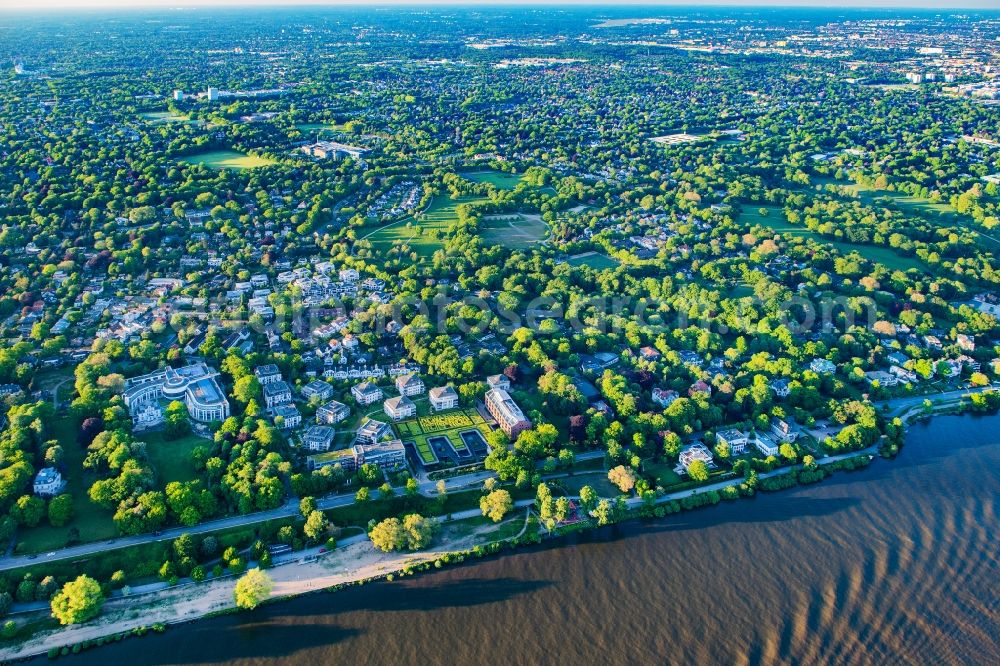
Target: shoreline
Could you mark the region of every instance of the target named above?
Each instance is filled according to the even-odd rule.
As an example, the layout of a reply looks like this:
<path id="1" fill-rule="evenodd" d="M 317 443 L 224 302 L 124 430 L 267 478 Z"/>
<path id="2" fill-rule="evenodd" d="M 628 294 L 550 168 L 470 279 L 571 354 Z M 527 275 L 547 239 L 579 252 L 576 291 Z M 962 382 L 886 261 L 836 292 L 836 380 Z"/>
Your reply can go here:
<path id="1" fill-rule="evenodd" d="M 515 536 L 498 540 L 482 539 L 494 526 L 485 525 L 466 535 L 440 539 L 438 544 L 424 551 L 382 553 L 365 538 L 318 557 L 303 556 L 265 570 L 275 583 L 270 595 L 261 605 L 277 603 L 304 595 L 323 591 L 332 592 L 349 585 L 359 585 L 400 575 L 411 575 L 440 561 L 449 564 L 464 562 L 467 557 L 493 555 L 505 549 L 521 547 L 531 509 L 528 503 L 524 528 Z M 105 604 L 99 616 L 88 623 L 42 631 L 19 644 L 0 649 L 0 662 L 20 661 L 47 655 L 52 651 L 101 640 L 112 642 L 140 630 L 139 636 L 151 627 L 182 624 L 220 615 L 241 612 L 234 602 L 233 592 L 238 576 L 226 576 L 200 583 L 188 583 L 138 596 L 110 598 Z M 897 416 L 906 425 L 944 415 L 970 415 L 958 404 L 938 404 L 930 411 L 914 406 Z M 836 471 L 842 470 L 835 463 L 868 457 L 861 470 L 878 455 L 877 446 L 817 461 L 821 466 L 834 465 Z M 562 526 L 527 543 L 536 543 L 573 532 L 601 528 L 588 520 Z M 642 514 L 638 498 L 631 498 L 628 513 L 617 522 L 660 518 Z M 800 470 L 796 466 L 774 470 L 769 477 L 791 477 Z M 689 497 L 719 491 L 710 485 L 686 491 Z M 678 499 L 682 494 L 676 492 L 657 499 L 656 507 Z M 527 507 L 522 501 L 510 516 L 520 516 L 519 510 Z M 742 478 L 722 483 L 736 486 Z M 442 530 L 447 530 L 450 522 L 443 522 Z"/>

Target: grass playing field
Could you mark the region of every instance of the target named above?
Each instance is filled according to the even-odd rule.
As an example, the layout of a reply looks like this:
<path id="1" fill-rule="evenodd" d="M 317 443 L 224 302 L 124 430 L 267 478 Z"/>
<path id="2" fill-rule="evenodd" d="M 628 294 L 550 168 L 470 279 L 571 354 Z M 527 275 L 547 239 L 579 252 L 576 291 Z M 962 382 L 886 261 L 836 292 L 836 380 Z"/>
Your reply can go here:
<path id="1" fill-rule="evenodd" d="M 140 117 L 152 124 L 178 123 L 193 124 L 199 121 L 192 120 L 186 116 L 176 114 L 169 111 L 164 111 L 160 112 L 153 112 L 139 113 Z"/>
<path id="2" fill-rule="evenodd" d="M 610 268 L 614 268 L 620 265 L 618 261 L 604 254 L 596 252 L 586 252 L 567 258 L 564 263 L 577 267 L 582 266 L 588 266 L 596 270 L 602 270 Z"/>
<path id="3" fill-rule="evenodd" d="M 474 182 L 491 184 L 500 189 L 510 190 L 515 188 L 523 179 L 523 174 L 513 174 L 492 170 L 478 172 L 462 173 L 462 177 Z"/>
<path id="4" fill-rule="evenodd" d="M 200 164 L 210 168 L 222 169 L 241 170 L 266 166 L 275 164 L 274 160 L 258 156 L 244 154 L 233 150 L 218 150 L 192 155 L 185 157 L 181 161 L 190 164 Z"/>
<path id="5" fill-rule="evenodd" d="M 482 239 L 486 244 L 499 245 L 513 249 L 525 249 L 531 247 L 544 240 L 548 231 L 548 226 L 542 220 L 540 216 L 517 213 L 488 216 L 483 218 L 480 226 Z"/>

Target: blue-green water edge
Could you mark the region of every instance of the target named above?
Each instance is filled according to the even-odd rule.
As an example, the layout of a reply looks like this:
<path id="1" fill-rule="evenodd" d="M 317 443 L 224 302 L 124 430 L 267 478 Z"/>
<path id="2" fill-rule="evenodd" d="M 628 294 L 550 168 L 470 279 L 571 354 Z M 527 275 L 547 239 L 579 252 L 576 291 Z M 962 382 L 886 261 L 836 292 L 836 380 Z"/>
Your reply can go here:
<path id="1" fill-rule="evenodd" d="M 861 472 L 837 474 L 824 482 L 650 522 L 636 522 L 566 538 L 541 546 L 412 578 L 308 596 L 260 608 L 255 612 L 200 621 L 59 660 L 68 664 L 146 663 L 169 664 L 482 663 L 499 659 L 512 664 L 793 663 L 903 663 L 980 664 L 1000 662 L 1000 579 L 995 539 L 1000 478 L 1000 417 L 965 417 L 941 417 L 911 427 L 903 453 L 894 461 L 877 461 Z"/>

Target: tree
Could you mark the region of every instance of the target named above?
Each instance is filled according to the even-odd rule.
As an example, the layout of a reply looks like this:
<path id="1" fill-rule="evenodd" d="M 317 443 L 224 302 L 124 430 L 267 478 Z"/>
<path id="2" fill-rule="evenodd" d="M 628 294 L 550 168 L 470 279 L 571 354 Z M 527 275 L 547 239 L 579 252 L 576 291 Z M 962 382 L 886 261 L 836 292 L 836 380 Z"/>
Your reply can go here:
<path id="1" fill-rule="evenodd" d="M 513 501 L 509 491 L 502 489 L 498 489 L 481 498 L 480 501 L 480 507 L 483 515 L 495 522 L 500 522 L 503 518 L 513 507 Z"/>
<path id="2" fill-rule="evenodd" d="M 611 524 L 614 520 L 614 515 L 613 506 L 609 500 L 605 499 L 601 499 L 598 503 L 593 512 L 594 517 L 596 518 L 599 526 L 603 526 Z"/>
<path id="3" fill-rule="evenodd" d="M 301 514 L 303 518 L 308 518 L 317 508 L 317 504 L 315 498 L 308 496 L 306 497 L 302 497 L 299 504 Z"/>
<path id="4" fill-rule="evenodd" d="M 782 456 L 783 457 L 790 462 L 793 462 L 797 460 L 797 454 L 794 447 L 787 443 L 783 443 L 779 448 L 779 451 Z"/>
<path id="5" fill-rule="evenodd" d="M 303 527 L 303 532 L 307 538 L 313 540 L 317 539 L 326 532 L 329 524 L 323 512 L 318 510 L 313 510 L 309 514 Z"/>
<path id="6" fill-rule="evenodd" d="M 596 505 L 599 498 L 595 490 L 590 485 L 586 485 L 580 488 L 580 499 L 582 507 L 585 512 L 589 512 L 593 510 Z"/>
<path id="7" fill-rule="evenodd" d="M 437 525 L 435 521 L 424 517 L 418 514 L 410 514 L 401 519 L 393 517 L 386 519 L 374 525 L 369 532 L 369 536 L 375 546 L 385 552 L 404 549 L 417 550 L 427 547 L 433 538 Z"/>
<path id="8" fill-rule="evenodd" d="M 432 540 L 438 524 L 433 519 L 424 517 L 418 514 L 411 514 L 404 517 L 403 522 L 403 527 L 406 534 L 407 545 L 410 550 L 419 550 L 428 547 Z"/>
<path id="9" fill-rule="evenodd" d="M 608 479 L 620 489 L 624 493 L 629 493 L 635 487 L 636 481 L 636 476 L 633 470 L 623 465 L 619 465 L 608 472 Z"/>
<path id="10" fill-rule="evenodd" d="M 709 470 L 704 461 L 698 460 L 694 460 L 687 468 L 688 475 L 693 481 L 702 482 L 708 480 L 709 476 Z"/>
<path id="11" fill-rule="evenodd" d="M 393 517 L 384 520 L 376 524 L 369 532 L 369 537 L 375 547 L 385 552 L 400 550 L 404 547 L 406 540 L 401 521 L 397 518 Z"/>
<path id="12" fill-rule="evenodd" d="M 45 514 L 46 510 L 45 503 L 41 498 L 35 496 L 25 495 L 18 499 L 11 511 L 11 515 L 21 524 L 28 527 L 36 527 Z"/>
<path id="13" fill-rule="evenodd" d="M 53 498 L 50 502 L 48 508 L 48 520 L 53 527 L 60 527 L 64 526 L 70 522 L 73 516 L 73 503 L 71 494 L 62 494 Z"/>
<path id="14" fill-rule="evenodd" d="M 82 623 L 98 615 L 105 599 L 99 583 L 95 580 L 85 575 L 81 575 L 73 581 L 66 583 L 60 592 L 55 595 L 51 602 L 52 615 L 63 625 Z"/>
<path id="15" fill-rule="evenodd" d="M 237 582 L 234 589 L 234 596 L 237 607 L 242 609 L 251 610 L 255 608 L 270 595 L 273 588 L 273 580 L 263 571 L 256 567 L 247 571 Z"/>

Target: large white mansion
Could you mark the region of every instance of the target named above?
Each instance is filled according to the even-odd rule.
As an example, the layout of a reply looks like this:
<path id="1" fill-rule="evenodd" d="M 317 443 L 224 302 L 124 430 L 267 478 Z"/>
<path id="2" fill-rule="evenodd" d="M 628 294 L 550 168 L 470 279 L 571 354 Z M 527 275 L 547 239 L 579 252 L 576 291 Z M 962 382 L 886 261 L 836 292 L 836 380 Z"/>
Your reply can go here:
<path id="1" fill-rule="evenodd" d="M 192 419 L 202 422 L 222 421 L 230 415 L 230 406 L 216 379 L 219 373 L 202 363 L 196 363 L 180 368 L 165 368 L 149 374 L 127 379 L 123 398 L 135 425 L 151 425 L 159 411 L 158 403 L 162 400 L 172 401 L 177 400 L 184 403 Z"/>

